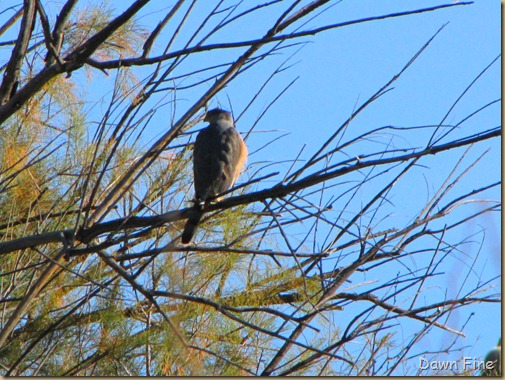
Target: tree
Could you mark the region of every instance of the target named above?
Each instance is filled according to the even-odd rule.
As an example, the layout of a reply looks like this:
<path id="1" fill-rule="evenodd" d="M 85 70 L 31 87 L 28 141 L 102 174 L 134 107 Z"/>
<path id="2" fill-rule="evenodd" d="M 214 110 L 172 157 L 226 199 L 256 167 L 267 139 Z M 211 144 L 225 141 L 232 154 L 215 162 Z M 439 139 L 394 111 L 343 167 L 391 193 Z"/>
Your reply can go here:
<path id="1" fill-rule="evenodd" d="M 6 9 L 0 35 L 9 50 L 0 87 L 0 140 L 1 296 L 0 366 L 4 375 L 94 375 L 393 374 L 408 370 L 403 364 L 418 357 L 417 342 L 441 329 L 452 334 L 445 350 L 452 350 L 465 325 L 451 326 L 449 317 L 457 310 L 500 301 L 496 278 L 473 275 L 474 265 L 460 269 L 469 282 L 437 292 L 430 291 L 449 275 L 443 265 L 467 248 L 456 232 L 500 208 L 499 200 L 486 198 L 501 182 L 465 184 L 465 176 L 486 160 L 485 152 L 469 153 L 501 136 L 501 127 L 480 125 L 478 130 L 459 128 L 483 112 L 498 105 L 498 100 L 480 104 L 457 122 L 447 116 L 434 124 L 415 127 L 382 126 L 352 132 L 349 128 L 399 82 L 445 28 L 426 40 L 413 56 L 336 128 L 330 128 L 323 144 L 310 147 L 307 160 L 301 147 L 286 149 L 287 167 L 272 173 L 273 163 L 252 155 L 249 169 L 231 195 L 206 207 L 203 221 L 192 246 L 181 246 L 180 234 L 191 209 L 191 143 L 195 126 L 202 120 L 207 107 L 230 86 L 252 75 L 263 63 L 281 54 L 284 60 L 253 88 L 242 86 L 241 93 L 248 102 L 240 111 L 228 103 L 238 126 L 282 73 L 292 71 L 290 56 L 309 39 L 335 29 L 469 6 L 466 1 L 311 27 L 305 25 L 335 5 L 330 1 L 244 3 L 178 1 L 171 5 L 145 0 L 122 2 L 123 9 L 71 0 L 58 4 L 24 0 L 23 5 Z M 427 191 L 424 207 L 405 209 L 407 220 L 394 217 L 396 189 L 421 170 L 433 191 Z M 459 157 L 443 184 L 432 182 L 428 167 L 445 161 L 451 151 Z M 243 137 L 253 137 L 264 116 L 294 83 L 284 83 Z M 253 38 L 243 27 L 265 18 L 270 26 Z M 497 59 L 478 72 L 461 97 L 494 65 Z M 413 146 L 407 144 L 413 133 L 427 137 Z M 261 144 L 266 147 L 275 140 L 262 136 Z M 408 326 L 408 336 L 397 334 Z"/>

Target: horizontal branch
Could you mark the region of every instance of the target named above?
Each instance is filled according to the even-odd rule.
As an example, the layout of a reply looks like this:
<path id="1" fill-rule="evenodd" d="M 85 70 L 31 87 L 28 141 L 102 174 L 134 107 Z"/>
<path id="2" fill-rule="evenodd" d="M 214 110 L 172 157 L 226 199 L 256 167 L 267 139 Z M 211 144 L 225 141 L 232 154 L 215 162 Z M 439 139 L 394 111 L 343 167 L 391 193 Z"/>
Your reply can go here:
<path id="1" fill-rule="evenodd" d="M 228 198 L 206 206 L 203 211 L 207 212 L 226 209 L 237 206 L 265 200 L 271 198 L 279 198 L 287 195 L 316 185 L 329 180 L 364 168 L 406 161 L 429 155 L 433 155 L 456 148 L 473 144 L 493 138 L 501 136 L 501 126 L 487 132 L 447 143 L 431 147 L 415 152 L 395 157 L 366 161 L 358 161 L 356 164 L 318 175 L 310 175 L 298 181 L 285 185 L 279 184 L 270 188 L 247 194 Z M 104 233 L 114 233 L 122 230 L 157 226 L 187 218 L 193 208 L 187 208 L 182 210 L 178 210 L 159 215 L 146 217 L 127 217 L 97 224 L 88 228 L 77 231 L 70 229 L 44 233 L 36 235 L 32 235 L 9 241 L 0 244 L 0 254 L 29 248 L 44 244 L 71 241 L 75 234 L 76 240 L 86 243 Z"/>
<path id="2" fill-rule="evenodd" d="M 363 18 L 362 19 L 339 23 L 329 25 L 318 28 L 295 33 L 284 34 L 276 36 L 245 41 L 226 43 L 218 43 L 192 47 L 150 58 L 144 56 L 132 58 L 104 61 L 100 61 L 90 58 L 86 60 L 87 64 L 101 70 L 125 67 L 150 65 L 193 53 L 209 51 L 219 49 L 228 49 L 254 46 L 259 43 L 263 44 L 288 40 L 317 34 L 329 30 L 361 23 L 398 17 L 429 12 L 449 7 L 472 4 L 474 2 L 463 2 L 459 3 L 449 4 L 409 11 L 399 12 L 386 15 Z"/>

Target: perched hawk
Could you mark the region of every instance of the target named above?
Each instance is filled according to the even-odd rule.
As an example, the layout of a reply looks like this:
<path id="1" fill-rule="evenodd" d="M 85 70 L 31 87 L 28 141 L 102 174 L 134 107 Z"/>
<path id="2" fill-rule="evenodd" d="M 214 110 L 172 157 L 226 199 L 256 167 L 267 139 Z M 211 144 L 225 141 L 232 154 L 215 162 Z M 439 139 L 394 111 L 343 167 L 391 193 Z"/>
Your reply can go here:
<path id="1" fill-rule="evenodd" d="M 240 174 L 247 159 L 248 152 L 244 142 L 234 126 L 232 117 L 229 112 L 219 109 L 208 110 L 204 120 L 210 124 L 198 133 L 194 146 L 193 159 L 194 183 L 196 203 L 193 210 L 189 217 L 182 234 L 182 243 L 187 244 L 191 241 L 202 216 L 202 208 L 204 204 L 214 200 L 219 200 L 218 196 L 233 186 Z"/>

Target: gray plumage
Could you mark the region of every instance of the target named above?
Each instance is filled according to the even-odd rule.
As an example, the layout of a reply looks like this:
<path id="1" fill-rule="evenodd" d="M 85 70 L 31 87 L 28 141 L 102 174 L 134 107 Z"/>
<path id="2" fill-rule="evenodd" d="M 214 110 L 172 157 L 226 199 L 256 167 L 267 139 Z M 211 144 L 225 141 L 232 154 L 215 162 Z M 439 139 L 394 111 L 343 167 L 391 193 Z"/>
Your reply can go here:
<path id="1" fill-rule="evenodd" d="M 214 200 L 219 200 L 218 196 L 232 187 L 243 169 L 247 156 L 247 149 L 240 135 L 233 125 L 233 121 L 230 113 L 220 109 L 214 109 L 207 113 L 204 120 L 209 122 L 209 125 L 198 133 L 194 146 L 193 159 L 193 165 L 195 196 L 196 202 L 185 226 L 182 236 L 182 243 L 186 244 L 190 242 L 202 217 L 202 208 L 204 204 Z"/>

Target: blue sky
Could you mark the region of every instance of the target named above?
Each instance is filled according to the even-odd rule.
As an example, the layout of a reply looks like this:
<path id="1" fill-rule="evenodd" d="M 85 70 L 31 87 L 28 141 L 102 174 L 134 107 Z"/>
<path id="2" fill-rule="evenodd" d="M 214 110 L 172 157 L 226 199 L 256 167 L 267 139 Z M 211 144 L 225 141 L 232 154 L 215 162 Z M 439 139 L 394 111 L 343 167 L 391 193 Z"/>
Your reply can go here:
<path id="1" fill-rule="evenodd" d="M 465 89 L 500 53 L 500 1 L 478 1 L 474 4 L 417 15 L 360 24 L 332 30 L 304 39 L 308 43 L 289 60 L 293 67 L 281 73 L 261 99 L 239 120 L 238 128 L 245 132 L 273 98 L 292 80 L 299 77 L 295 83 L 265 115 L 247 142 L 251 152 L 264 145 L 266 139 L 289 134 L 249 157 L 250 173 L 266 161 L 276 162 L 291 158 L 306 144 L 302 158 L 308 159 L 326 138 L 363 102 L 392 78 L 442 25 L 447 24 L 429 47 L 394 85 L 394 90 L 375 103 L 351 123 L 348 133 L 354 135 L 385 125 L 409 127 L 438 124 Z M 478 283 L 479 279 L 500 276 L 500 216 L 496 213 L 478 219 L 458 231 L 453 241 L 471 238 L 475 243 L 465 245 L 460 253 L 448 258 L 442 270 L 446 273 L 431 292 L 435 299 L 443 299 L 446 289 L 454 289 L 466 282 L 466 289 Z M 395 207 L 390 223 L 405 223 L 412 215 L 411 210 L 420 208 L 442 183 L 460 157 L 462 149 L 442 156 L 423 160 L 428 170 L 414 170 L 405 181 L 399 183 L 392 197 Z M 466 339 L 458 341 L 457 347 L 465 346 L 464 350 L 438 358 L 456 360 L 463 355 L 481 357 L 495 345 L 500 334 L 501 307 L 497 304 L 477 306 L 452 313 L 448 326 L 460 329 L 471 312 L 475 313 L 465 329 Z M 360 1 L 341 1 L 304 28 L 442 4 L 438 1 Z M 288 58 L 294 48 L 259 65 L 239 78 L 216 97 L 215 101 L 228 108 L 228 96 L 236 114 L 240 113 L 274 67 Z M 500 98 L 500 65 L 498 60 L 477 82 L 447 117 L 445 124 L 453 124 L 487 103 Z M 455 197 L 465 189 L 476 188 L 477 184 L 493 182 L 500 178 L 500 142 L 496 139 L 471 150 L 465 162 L 469 163 L 486 150 L 490 149 L 480 165 L 463 180 L 461 189 L 451 193 Z M 464 136 L 483 129 L 499 126 L 500 121 L 500 105 L 496 104 L 475 116 L 449 137 Z M 420 345 L 419 351 L 435 351 L 454 339 L 455 335 L 435 329 Z M 232 41 L 261 35 L 271 20 L 266 17 L 234 31 Z M 427 143 L 429 135 L 423 131 L 409 134 L 402 146 L 419 147 Z M 478 241 L 484 238 L 485 229 L 485 239 L 472 276 L 465 280 L 464 275 L 479 251 Z M 500 199 L 499 188 L 485 194 L 488 199 Z M 286 163 L 277 167 L 282 173 L 292 164 Z M 277 130 L 268 137 L 259 131 Z M 239 53 L 226 50 L 231 59 Z M 260 185 L 270 186 L 277 178 Z M 406 322 L 405 333 L 410 329 Z"/>
<path id="2" fill-rule="evenodd" d="M 372 22 L 332 30 L 304 40 L 310 42 L 292 58 L 293 67 L 280 75 L 282 79 L 272 86 L 270 98 L 268 95 L 240 120 L 238 128 L 244 131 L 284 85 L 299 75 L 298 80 L 261 120 L 258 130 L 280 129 L 276 136 L 290 134 L 250 157 L 251 167 L 256 162 L 285 160 L 307 143 L 303 157 L 308 158 L 333 130 L 343 123 L 355 108 L 391 79 L 441 26 L 448 23 L 423 54 L 394 85 L 394 90 L 372 105 L 351 124 L 349 135 L 386 125 L 407 127 L 440 123 L 453 104 L 465 89 L 500 53 L 500 1 L 478 1 L 474 4 L 406 17 Z M 478 240 L 485 238 L 473 275 L 469 276 L 467 285 L 478 283 L 478 277 L 489 278 L 501 275 L 500 216 L 496 213 L 476 220 L 458 231 L 457 241 L 471 237 L 477 243 L 465 245 L 462 253 L 448 259 L 439 288 L 431 291 L 441 299 L 445 290 L 464 283 L 463 273 L 479 252 Z M 459 158 L 462 150 L 421 161 L 430 169 L 414 171 L 405 182 L 401 182 L 392 196 L 395 208 L 391 223 L 407 222 L 412 209 L 419 209 L 445 179 Z M 464 350 L 440 358 L 455 360 L 464 355 L 481 357 L 495 345 L 500 334 L 501 307 L 497 303 L 464 309 L 453 314 L 448 325 L 461 327 L 471 312 L 475 313 L 465 329 L 468 338 L 458 341 L 458 347 L 467 346 Z M 308 27 L 442 4 L 436 1 L 361 1 L 342 1 L 312 22 Z M 446 119 L 445 123 L 453 124 L 484 105 L 501 97 L 500 60 L 489 69 L 460 101 Z M 472 189 L 483 183 L 493 182 L 500 178 L 500 141 L 496 139 L 470 150 L 466 164 L 490 148 L 483 161 L 462 182 L 463 188 Z M 246 93 L 269 74 L 264 64 L 247 74 L 216 97 L 226 106 L 228 95 L 236 112 L 242 110 L 251 95 Z M 500 105 L 496 104 L 465 123 L 451 137 L 467 135 L 482 129 L 496 127 L 500 122 Z M 424 339 L 419 350 L 434 351 L 453 339 L 455 335 L 437 330 L 431 332 L 429 341 Z M 428 133 L 412 133 L 402 146 L 419 147 L 428 143 Z M 251 152 L 264 143 L 264 133 L 251 134 L 248 144 Z M 485 194 L 485 198 L 500 199 L 499 188 Z M 280 64 L 290 54 L 286 53 L 274 59 Z"/>
<path id="3" fill-rule="evenodd" d="M 238 121 L 237 128 L 245 133 L 273 99 L 294 79 L 299 78 L 262 118 L 247 140 L 250 153 L 249 167 L 242 179 L 247 179 L 267 162 L 281 162 L 261 171 L 261 175 L 280 170 L 281 175 L 257 184 L 256 188 L 269 187 L 276 183 L 291 165 L 290 160 L 306 145 L 300 159 L 308 159 L 319 147 L 349 116 L 356 108 L 398 73 L 411 58 L 443 25 L 448 23 L 428 48 L 394 85 L 394 90 L 383 96 L 352 121 L 346 133 L 347 138 L 381 126 L 409 127 L 438 124 L 465 89 L 500 53 L 500 2 L 496 0 L 478 0 L 472 5 L 455 7 L 422 14 L 364 23 L 331 30 L 301 39 L 306 44 L 281 51 L 242 74 L 214 98 L 211 105 L 230 109 L 229 100 L 237 118 L 273 70 L 287 60 L 288 68 L 275 77 L 258 99 Z M 465 283 L 469 289 L 481 279 L 492 278 L 501 274 L 501 217 L 496 213 L 481 217 L 454 233 L 453 240 L 459 241 L 471 236 L 475 243 L 465 245 L 460 252 L 449 257 L 441 270 L 447 274 L 429 292 L 436 299 L 443 299 L 445 291 Z M 395 187 L 390 199 L 394 207 L 383 225 L 400 225 L 407 223 L 413 215 L 412 210 L 419 210 L 443 182 L 461 156 L 462 149 L 422 161 L 423 167 L 417 168 Z M 497 341 L 500 334 L 501 307 L 497 303 L 462 309 L 452 315 L 448 325 L 459 330 L 471 313 L 475 313 L 465 329 L 466 339 L 458 341 L 458 347 L 466 346 L 462 353 L 453 353 L 447 358 L 455 360 L 461 355 L 482 357 Z M 309 29 L 328 24 L 445 4 L 441 1 L 344 0 L 332 2 L 333 6 L 303 27 Z M 488 153 L 451 194 L 450 199 L 476 187 L 496 181 L 500 178 L 501 147 L 497 138 L 471 149 L 464 161 L 466 166 L 488 149 Z M 497 61 L 464 96 L 445 120 L 445 124 L 454 124 L 484 105 L 501 97 L 500 61 Z M 146 147 L 165 132 L 170 125 L 169 115 L 174 112 L 176 120 L 209 88 L 207 84 L 191 90 L 176 92 L 177 108 L 173 110 L 168 102 L 174 98 L 172 92 L 161 93 L 152 100 L 159 107 L 142 137 Z M 238 25 L 227 28 L 205 43 L 229 42 L 261 37 L 271 25 L 277 13 L 260 11 L 261 17 L 250 17 Z M 393 142 L 403 147 L 421 147 L 427 144 L 430 135 L 425 131 L 417 131 L 398 136 L 383 135 L 381 140 L 357 145 L 352 153 L 356 155 L 378 150 L 381 145 Z M 497 126 L 500 122 L 501 109 L 499 102 L 473 117 L 442 142 Z M 194 55 L 181 65 L 180 72 L 187 72 L 189 68 L 236 59 L 246 48 L 215 51 Z M 73 74 L 74 78 L 93 99 L 108 98 L 106 89 L 115 78 L 98 73 L 93 82 L 88 82 L 83 75 Z M 173 48 L 180 49 L 193 30 L 191 26 L 207 14 L 211 2 L 199 2 Z M 165 2 L 159 0 L 149 3 L 138 22 L 150 30 L 164 14 Z M 451 334 L 433 329 L 428 340 L 421 341 L 420 350 L 435 351 L 454 338 Z M 481 249 L 473 272 L 466 280 L 463 275 Z M 500 189 L 494 189 L 484 194 L 487 199 L 500 199 Z M 137 68 L 132 71 L 142 80 L 151 70 L 147 68 Z M 102 108 L 90 108 L 90 117 L 100 121 Z M 363 189 L 362 198 L 365 202 L 375 189 Z M 120 12 L 121 3 L 109 1 Z M 161 42 L 154 46 L 156 52 L 164 46 Z M 464 206 L 478 210 L 481 204 Z M 412 260 L 412 267 L 423 263 Z M 303 225 L 297 227 L 301 233 L 305 230 Z M 9 50 L 1 49 L 2 56 Z M 405 332 L 410 330 L 407 322 Z"/>
<path id="4" fill-rule="evenodd" d="M 373 104 L 350 124 L 346 136 L 356 136 L 366 131 L 386 125 L 408 127 L 438 124 L 465 89 L 500 52 L 500 2 L 493 0 L 417 15 L 369 22 L 328 31 L 315 36 L 301 39 L 306 45 L 284 50 L 242 74 L 214 98 L 211 105 L 233 110 L 237 118 L 271 73 L 284 62 L 291 67 L 275 77 L 258 99 L 238 121 L 237 128 L 245 133 L 273 99 L 294 79 L 299 78 L 262 118 L 247 140 L 250 153 L 249 168 L 243 176 L 244 181 L 266 163 L 282 162 L 261 171 L 262 175 L 278 170 L 283 174 L 291 165 L 290 160 L 306 145 L 300 159 L 308 159 L 337 127 L 341 125 L 356 108 L 398 73 L 411 58 L 443 25 L 448 23 L 428 48 L 394 85 L 394 89 Z M 500 215 L 489 214 L 454 232 L 453 241 L 472 239 L 473 243 L 464 245 L 459 252 L 447 258 L 440 270 L 447 274 L 436 281 L 424 296 L 436 300 L 444 299 L 446 290 L 453 291 L 465 282 L 463 289 L 471 289 L 482 278 L 488 279 L 500 275 Z M 422 160 L 424 167 L 414 170 L 396 186 L 390 198 L 394 206 L 384 225 L 402 225 L 412 218 L 412 210 L 419 210 L 441 185 L 460 158 L 461 150 Z M 447 326 L 460 329 L 471 313 L 475 313 L 465 329 L 466 339 L 459 340 L 456 346 L 465 349 L 438 358 L 456 360 L 463 355 L 481 357 L 495 345 L 500 334 L 500 305 L 492 304 L 463 309 L 452 314 Z M 443 4 L 439 1 L 391 1 L 361 0 L 338 2 L 303 28 L 308 29 L 322 25 Z M 500 98 L 500 66 L 498 61 L 489 69 L 460 101 L 445 120 L 445 124 L 454 124 L 487 103 Z M 480 164 L 463 179 L 460 186 L 449 195 L 455 197 L 479 184 L 490 183 L 500 178 L 500 142 L 496 139 L 473 148 L 468 154 L 463 164 L 469 164 L 486 150 L 490 150 Z M 263 12 L 260 17 L 249 17 L 242 24 L 228 27 L 205 43 L 215 43 L 260 38 L 272 23 L 275 13 Z M 480 113 L 464 124 L 443 142 L 481 130 L 498 126 L 500 122 L 500 105 L 496 104 Z M 246 48 L 215 51 L 191 57 L 181 65 L 180 72 L 187 72 L 189 68 L 236 59 Z M 153 118 L 143 137 L 146 143 L 159 137 L 170 124 L 167 115 L 174 110 L 165 104 Z M 419 351 L 437 351 L 455 338 L 454 334 L 435 329 L 420 344 Z M 173 49 L 182 48 L 192 31 L 191 26 L 207 14 L 209 3 L 198 3 Z M 205 85 L 196 89 L 178 92 L 175 117 L 181 116 L 206 89 Z M 400 146 L 413 148 L 426 145 L 430 136 L 426 131 L 415 131 L 393 141 Z M 355 154 L 378 150 L 381 144 L 391 143 L 393 137 L 385 135 L 382 141 L 356 146 Z M 159 15 L 146 10 L 146 16 L 139 21 L 149 28 L 159 20 Z M 270 187 L 282 177 L 278 176 L 258 184 L 256 188 Z M 481 247 L 474 270 L 467 280 L 465 275 Z M 485 193 L 485 198 L 500 199 L 499 189 Z M 167 93 L 156 98 L 157 102 L 173 100 L 172 95 Z M 411 261 L 412 268 L 422 267 L 423 261 L 416 258 Z M 375 189 L 363 190 L 362 201 L 372 195 Z M 401 330 L 407 337 L 411 327 L 409 320 Z M 293 234 L 305 232 L 305 225 L 292 229 Z M 159 9 L 159 2 L 154 2 L 150 9 Z M 135 71 L 142 78 L 143 68 Z M 178 86 L 188 84 L 189 80 L 179 82 Z M 397 342 L 405 337 L 395 336 Z M 277 141 L 264 145 L 281 136 Z M 478 208 L 479 204 L 467 206 Z"/>

